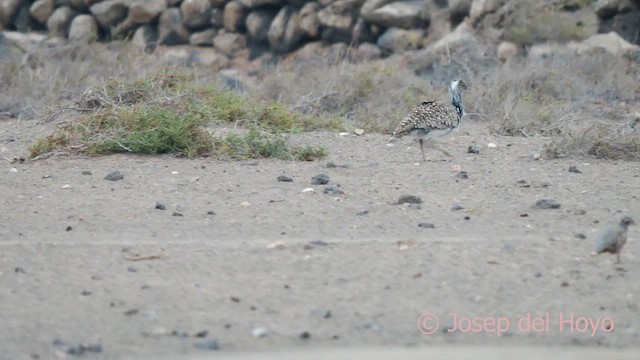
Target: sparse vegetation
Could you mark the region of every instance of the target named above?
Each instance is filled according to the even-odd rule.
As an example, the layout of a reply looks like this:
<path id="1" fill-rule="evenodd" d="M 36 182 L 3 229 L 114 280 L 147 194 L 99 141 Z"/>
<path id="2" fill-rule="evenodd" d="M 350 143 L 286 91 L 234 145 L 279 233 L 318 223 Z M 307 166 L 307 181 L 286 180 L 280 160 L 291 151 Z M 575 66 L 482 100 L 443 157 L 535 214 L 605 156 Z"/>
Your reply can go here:
<path id="1" fill-rule="evenodd" d="M 54 151 L 73 151 L 95 154 L 121 153 L 148 154 L 175 153 L 190 157 L 199 156 L 209 156 L 232 159 L 261 158 L 275 158 L 291 160 L 317 160 L 327 155 L 323 148 L 290 149 L 284 134 L 299 131 L 304 127 L 303 115 L 294 113 L 282 105 L 274 102 L 256 102 L 233 92 L 187 85 L 193 80 L 184 74 L 164 72 L 156 76 L 129 83 L 119 78 L 112 79 L 99 89 L 89 88 L 76 102 L 72 108 L 62 108 L 52 113 L 51 117 L 59 116 L 64 112 L 74 112 L 74 120 L 58 127 L 53 134 L 39 140 L 31 148 L 31 156 L 36 157 L 44 153 Z M 216 121 L 220 123 L 239 123 L 247 128 L 242 132 L 219 137 L 205 128 L 208 124 Z"/>
<path id="2" fill-rule="evenodd" d="M 360 127 L 369 132 L 388 133 L 411 107 L 427 97 L 447 100 L 446 85 L 452 74 L 464 77 L 471 85 L 471 91 L 465 93 L 465 110 L 472 115 L 466 120 L 481 119 L 496 133 L 509 136 L 546 136 L 550 147 L 559 155 L 578 155 L 615 158 L 640 159 L 638 131 L 631 126 L 634 109 L 630 106 L 637 98 L 639 70 L 631 61 L 604 52 L 580 56 L 562 53 L 546 58 L 520 58 L 505 64 L 470 62 L 461 66 L 441 63 L 418 76 L 406 58 L 353 64 L 346 61 L 285 63 L 266 67 L 257 75 L 257 82 L 240 90 L 227 90 L 218 74 L 197 67 L 179 71 L 161 64 L 154 58 L 125 47 L 115 50 L 116 44 L 36 50 L 0 70 L 5 81 L 1 86 L 0 103 L 33 110 L 34 116 L 41 115 L 46 106 L 77 100 L 70 108 L 57 107 L 47 118 L 60 123 L 58 130 L 46 138 L 33 142 L 32 155 L 61 150 L 100 154 L 112 152 L 179 153 L 188 156 L 202 155 L 233 159 L 265 156 L 301 160 L 321 157 L 326 152 L 319 149 L 293 149 L 287 146 L 289 136 L 303 131 L 329 129 L 342 131 Z M 191 137 L 175 136 L 178 129 L 189 133 Z M 148 125 L 156 129 L 147 133 L 141 130 Z M 162 140 L 163 146 L 152 143 Z"/>

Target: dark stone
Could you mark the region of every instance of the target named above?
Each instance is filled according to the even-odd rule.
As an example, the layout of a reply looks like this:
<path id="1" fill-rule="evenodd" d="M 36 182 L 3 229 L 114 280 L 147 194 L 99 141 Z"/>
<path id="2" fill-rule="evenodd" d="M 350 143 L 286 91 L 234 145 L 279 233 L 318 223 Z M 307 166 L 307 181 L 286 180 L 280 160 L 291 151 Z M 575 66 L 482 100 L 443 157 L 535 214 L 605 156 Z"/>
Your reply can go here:
<path id="1" fill-rule="evenodd" d="M 205 350 L 219 350 L 219 345 L 217 340 L 213 339 L 208 339 L 204 340 L 201 340 L 194 343 L 194 347 Z"/>
<path id="2" fill-rule="evenodd" d="M 173 211 L 172 216 L 178 217 L 182 217 L 183 215 L 182 213 L 178 212 L 174 212 Z"/>
<path id="3" fill-rule="evenodd" d="M 119 171 L 113 171 L 106 176 L 105 179 L 109 181 L 118 181 L 123 179 L 124 177 L 124 175 Z"/>
<path id="4" fill-rule="evenodd" d="M 360 211 L 356 213 L 356 216 L 363 216 L 369 214 L 369 211 L 367 210 L 362 210 L 364 211 Z"/>
<path id="5" fill-rule="evenodd" d="M 430 229 L 435 228 L 435 225 L 431 223 L 423 222 L 424 223 L 419 223 L 418 226 L 422 228 L 428 228 Z"/>
<path id="6" fill-rule="evenodd" d="M 461 171 L 456 174 L 457 179 L 458 178 L 463 179 L 468 179 L 469 177 L 467 172 L 465 171 Z"/>
<path id="7" fill-rule="evenodd" d="M 166 210 L 166 206 L 163 204 L 159 202 L 157 202 L 155 206 L 155 209 L 162 210 Z"/>
<path id="8" fill-rule="evenodd" d="M 210 210 L 211 211 L 207 211 L 207 215 L 216 215 L 216 213 L 214 211 Z"/>
<path id="9" fill-rule="evenodd" d="M 314 185 L 324 185 L 330 182 L 330 177 L 324 174 L 320 174 L 313 177 L 312 176 L 311 184 Z"/>
<path id="10" fill-rule="evenodd" d="M 200 338 L 205 338 L 208 334 L 208 330 L 203 330 L 198 332 L 193 336 Z"/>
<path id="11" fill-rule="evenodd" d="M 300 339 L 305 340 L 309 339 L 311 335 L 310 334 L 308 331 L 304 331 L 299 335 Z"/>
<path id="12" fill-rule="evenodd" d="M 326 186 L 323 191 L 324 194 L 336 195 L 340 195 L 344 194 L 344 191 L 337 186 L 331 185 L 327 186 Z"/>
<path id="13" fill-rule="evenodd" d="M 557 209 L 561 207 L 561 204 L 556 201 L 552 199 L 540 199 L 535 202 L 532 206 L 532 208 L 539 209 Z"/>
<path id="14" fill-rule="evenodd" d="M 412 195 L 401 195 L 396 203 L 396 205 L 405 204 L 420 204 L 423 202 L 420 197 Z"/>
<path id="15" fill-rule="evenodd" d="M 583 173 L 575 166 L 570 166 L 569 168 L 569 172 L 576 173 Z"/>
<path id="16" fill-rule="evenodd" d="M 453 206 L 452 205 L 451 211 L 456 211 L 465 209 L 464 208 L 464 207 L 458 204 L 457 204 Z"/>
<path id="17" fill-rule="evenodd" d="M 293 180 L 293 179 L 287 176 L 282 175 L 277 177 L 277 181 L 282 182 L 292 182 Z"/>
<path id="18" fill-rule="evenodd" d="M 82 175 L 91 176 L 92 174 L 92 172 L 87 170 L 83 171 L 82 170 Z"/>
<path id="19" fill-rule="evenodd" d="M 575 238 L 583 240 L 586 239 L 586 235 L 585 235 L 581 233 L 577 233 L 576 235 L 575 233 Z"/>
<path id="20" fill-rule="evenodd" d="M 19 273 L 26 274 L 26 270 L 25 272 L 24 268 L 20 267 L 15 267 L 14 269 L 14 273 Z"/>
<path id="21" fill-rule="evenodd" d="M 479 154 L 480 152 L 478 148 L 477 150 L 477 148 L 473 146 L 469 146 L 467 150 L 467 153 L 472 154 Z"/>
<path id="22" fill-rule="evenodd" d="M 67 226 L 66 229 L 67 232 L 73 230 L 72 226 Z"/>

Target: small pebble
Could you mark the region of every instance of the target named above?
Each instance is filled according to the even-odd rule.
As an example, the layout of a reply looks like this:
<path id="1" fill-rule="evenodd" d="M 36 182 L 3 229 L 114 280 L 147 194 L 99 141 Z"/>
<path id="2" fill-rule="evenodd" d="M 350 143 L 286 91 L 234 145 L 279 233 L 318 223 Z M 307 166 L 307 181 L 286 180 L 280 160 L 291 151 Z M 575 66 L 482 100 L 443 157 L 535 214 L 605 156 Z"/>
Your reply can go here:
<path id="1" fill-rule="evenodd" d="M 173 211 L 172 216 L 178 217 L 182 217 L 183 215 L 182 213 L 178 212 L 174 212 Z"/>
<path id="2" fill-rule="evenodd" d="M 557 209 L 561 207 L 561 204 L 556 201 L 552 199 L 539 199 L 530 207 L 537 209 Z"/>
<path id="3" fill-rule="evenodd" d="M 586 210 L 582 209 L 574 209 L 572 212 L 573 215 L 584 215 L 586 214 Z"/>
<path id="4" fill-rule="evenodd" d="M 194 343 L 194 347 L 204 350 L 219 350 L 219 345 L 217 340 L 213 339 L 204 339 L 206 340 L 201 340 L 197 341 Z"/>
<path id="5" fill-rule="evenodd" d="M 105 180 L 112 181 L 118 181 L 123 179 L 124 177 L 124 175 L 119 171 L 114 171 L 110 173 L 105 177 Z"/>
<path id="6" fill-rule="evenodd" d="M 269 249 L 277 249 L 281 250 L 286 248 L 287 247 L 285 243 L 281 241 L 277 241 L 273 243 L 266 246 Z"/>
<path id="7" fill-rule="evenodd" d="M 309 339 L 311 335 L 310 334 L 308 331 L 305 331 L 303 332 L 299 335 L 300 339 L 305 340 Z"/>
<path id="8" fill-rule="evenodd" d="M 577 233 L 576 235 L 575 233 L 575 238 L 583 240 L 586 239 L 586 235 L 581 233 Z"/>
<path id="9" fill-rule="evenodd" d="M 321 174 L 314 176 L 311 181 L 311 185 L 324 185 L 328 184 L 330 180 L 329 176 L 328 176 L 324 174 Z"/>
<path id="10" fill-rule="evenodd" d="M 134 266 L 129 266 L 127 269 L 128 272 L 136 273 L 137 272 L 137 268 L 133 267 Z"/>
<path id="11" fill-rule="evenodd" d="M 315 189 L 311 188 L 306 188 L 301 191 L 304 193 L 311 193 L 315 192 Z"/>
<path id="12" fill-rule="evenodd" d="M 238 303 L 242 300 L 239 298 L 234 296 L 230 296 L 230 300 L 233 302 Z"/>
<path id="13" fill-rule="evenodd" d="M 364 129 L 359 128 L 355 128 L 353 131 L 354 134 L 359 136 L 364 135 L 365 132 Z"/>
<path id="14" fill-rule="evenodd" d="M 199 338 L 203 338 L 207 337 L 208 333 L 208 330 L 204 330 L 197 332 L 194 336 Z"/>
<path id="15" fill-rule="evenodd" d="M 418 226 L 422 228 L 428 228 L 430 229 L 435 228 L 435 225 L 431 223 L 423 222 L 424 223 L 419 223 Z"/>
<path id="16" fill-rule="evenodd" d="M 60 188 L 65 189 L 70 189 L 71 187 L 71 185 L 67 184 L 64 185 Z"/>
<path id="17" fill-rule="evenodd" d="M 155 206 L 155 209 L 162 210 L 166 210 L 166 206 L 163 203 L 157 202 Z"/>
<path id="18" fill-rule="evenodd" d="M 207 215 L 216 215 L 216 213 L 214 211 L 210 210 L 211 211 L 207 211 Z"/>
<path id="19" fill-rule="evenodd" d="M 252 204 L 250 202 L 246 201 L 245 201 L 241 203 L 240 206 L 245 207 L 251 207 Z"/>
<path id="20" fill-rule="evenodd" d="M 310 241 L 310 244 L 318 246 L 326 246 L 330 245 L 326 242 L 322 240 L 314 240 Z"/>
<path id="21" fill-rule="evenodd" d="M 282 182 L 292 182 L 293 180 L 293 179 L 287 176 L 281 175 L 277 177 L 277 181 Z"/>
<path id="22" fill-rule="evenodd" d="M 489 258 L 485 261 L 489 264 L 494 265 L 499 263 L 497 259 L 495 258 Z"/>
<path id="23" fill-rule="evenodd" d="M 569 168 L 569 172 L 574 173 L 583 173 L 575 166 L 570 166 Z"/>
<path id="24" fill-rule="evenodd" d="M 67 232 L 73 230 L 72 226 L 67 226 L 66 229 Z"/>
<path id="25" fill-rule="evenodd" d="M 41 178 L 46 179 L 52 178 L 52 175 L 48 174 L 49 175 L 45 175 Z"/>
<path id="26" fill-rule="evenodd" d="M 465 171 L 461 171 L 459 172 L 454 176 L 461 179 L 468 179 L 469 177 L 467 172 Z"/>
<path id="27" fill-rule="evenodd" d="M 567 287 L 569 286 L 569 282 L 567 281 L 563 281 L 561 284 L 562 287 Z"/>
<path id="28" fill-rule="evenodd" d="M 412 195 L 401 195 L 395 205 L 406 204 L 420 204 L 423 202 L 420 197 Z"/>
<path id="29" fill-rule="evenodd" d="M 364 211 L 360 211 L 356 213 L 356 216 L 362 216 L 366 215 L 370 213 L 368 210 L 362 210 Z"/>
<path id="30" fill-rule="evenodd" d="M 86 296 L 88 296 L 92 294 L 92 292 L 87 290 L 83 290 L 81 293 L 81 295 Z"/>
<path id="31" fill-rule="evenodd" d="M 19 273 L 26 274 L 26 270 L 25 272 L 24 268 L 20 267 L 15 267 L 14 269 L 14 273 Z"/>
<path id="32" fill-rule="evenodd" d="M 18 172 L 17 168 L 10 168 L 9 171 L 11 173 L 16 173 Z"/>
<path id="33" fill-rule="evenodd" d="M 324 194 L 335 195 L 340 195 L 344 194 L 344 191 L 337 186 L 331 185 L 329 185 L 325 187 L 323 191 Z"/>
<path id="34" fill-rule="evenodd" d="M 464 216 L 464 218 L 462 219 L 466 220 L 470 220 L 471 219 L 470 216 Z"/>
<path id="35" fill-rule="evenodd" d="M 473 146 L 469 146 L 467 150 L 467 153 L 472 154 L 479 154 L 480 152 L 478 148 L 477 150 L 477 148 Z"/>
<path id="36" fill-rule="evenodd" d="M 83 171 L 82 170 L 82 175 L 89 176 L 93 175 L 92 174 L 92 172 L 87 170 Z"/>
<path id="37" fill-rule="evenodd" d="M 490 143 L 486 146 L 489 148 L 497 148 L 498 146 L 498 145 L 494 143 Z"/>
<path id="38" fill-rule="evenodd" d="M 266 328 L 262 327 L 255 327 L 251 332 L 252 336 L 256 338 L 262 338 L 267 336 L 269 332 L 270 331 Z"/>
<path id="39" fill-rule="evenodd" d="M 465 209 L 464 208 L 464 207 L 458 204 L 455 204 L 455 205 L 451 207 L 451 211 L 456 211 Z"/>
<path id="40" fill-rule="evenodd" d="M 325 165 L 326 168 L 348 168 L 349 166 L 350 165 L 342 164 L 337 164 L 333 162 L 330 162 Z"/>

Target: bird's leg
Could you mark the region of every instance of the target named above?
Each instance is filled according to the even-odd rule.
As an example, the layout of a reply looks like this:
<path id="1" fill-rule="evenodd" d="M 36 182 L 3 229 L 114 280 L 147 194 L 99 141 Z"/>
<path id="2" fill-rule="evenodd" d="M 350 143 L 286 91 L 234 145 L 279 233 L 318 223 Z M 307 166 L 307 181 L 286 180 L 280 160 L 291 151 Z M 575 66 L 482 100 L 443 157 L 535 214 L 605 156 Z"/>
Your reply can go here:
<path id="1" fill-rule="evenodd" d="M 431 148 L 440 151 L 445 155 L 451 157 L 452 155 L 448 152 L 435 144 L 433 142 L 429 142 L 428 145 Z"/>
<path id="2" fill-rule="evenodd" d="M 420 138 L 421 139 L 418 139 L 420 146 L 422 154 L 422 157 L 423 161 L 426 161 L 426 158 L 424 150 L 424 140 Z"/>

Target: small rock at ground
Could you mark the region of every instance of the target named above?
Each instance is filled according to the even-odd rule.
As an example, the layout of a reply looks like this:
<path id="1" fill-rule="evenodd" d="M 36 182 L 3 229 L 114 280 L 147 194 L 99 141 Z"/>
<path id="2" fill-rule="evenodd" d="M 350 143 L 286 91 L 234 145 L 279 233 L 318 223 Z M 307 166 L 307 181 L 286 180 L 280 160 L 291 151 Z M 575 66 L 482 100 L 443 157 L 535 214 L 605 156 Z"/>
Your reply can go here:
<path id="1" fill-rule="evenodd" d="M 60 339 L 57 338 L 52 341 L 52 345 L 66 353 L 72 355 L 81 355 L 87 352 L 97 353 L 101 353 L 103 349 L 101 344 L 90 344 L 88 345 L 78 344 Z"/>
<path id="2" fill-rule="evenodd" d="M 17 173 L 18 171 L 18 169 L 16 168 L 11 168 L 10 167 L 9 172 L 13 173 Z"/>
<path id="3" fill-rule="evenodd" d="M 83 171 L 82 170 L 82 175 L 89 176 L 93 175 L 92 174 L 92 172 L 87 170 Z"/>
<path id="4" fill-rule="evenodd" d="M 203 338 L 207 337 L 208 333 L 208 330 L 204 330 L 197 332 L 194 336 L 199 338 Z"/>
<path id="5" fill-rule="evenodd" d="M 322 240 L 314 240 L 310 241 L 310 244 L 318 246 L 326 246 L 330 245 L 326 242 Z"/>
<path id="6" fill-rule="evenodd" d="M 282 182 L 293 182 L 293 179 L 287 176 L 281 175 L 277 177 L 277 181 Z"/>
<path id="7" fill-rule="evenodd" d="M 241 299 L 235 296 L 230 296 L 230 300 L 233 302 L 238 303 L 242 300 Z"/>
<path id="8" fill-rule="evenodd" d="M 365 132 L 364 129 L 358 128 L 354 129 L 353 132 L 354 134 L 359 136 L 364 135 Z"/>
<path id="9" fill-rule="evenodd" d="M 20 267 L 15 267 L 14 269 L 14 273 L 19 273 L 26 274 L 26 270 L 25 272 L 24 268 Z"/>
<path id="10" fill-rule="evenodd" d="M 301 339 L 305 340 L 310 338 L 311 335 L 310 334 L 308 331 L 304 331 L 299 335 L 300 339 Z"/>
<path id="11" fill-rule="evenodd" d="M 342 164 L 337 164 L 333 162 L 330 162 L 325 165 L 326 168 L 348 168 L 349 166 L 350 165 Z"/>
<path id="12" fill-rule="evenodd" d="M 498 146 L 498 145 L 494 143 L 490 143 L 486 146 L 489 148 L 497 148 Z"/>
<path id="13" fill-rule="evenodd" d="M 134 266 L 129 266 L 127 269 L 128 272 L 131 272 L 136 273 L 137 272 L 137 268 L 133 267 Z"/>
<path id="14" fill-rule="evenodd" d="M 487 264 L 489 264 L 494 265 L 499 263 L 497 259 L 495 258 L 489 258 L 486 260 Z"/>
<path id="15" fill-rule="evenodd" d="M 92 292 L 88 290 L 83 290 L 81 293 L 81 295 L 86 296 L 88 296 L 92 294 Z"/>
<path id="16" fill-rule="evenodd" d="M 576 173 L 583 173 L 575 166 L 570 166 L 569 168 L 569 172 Z"/>
<path id="17" fill-rule="evenodd" d="M 573 215 L 584 215 L 586 214 L 586 210 L 582 209 L 574 209 L 572 212 Z"/>
<path id="18" fill-rule="evenodd" d="M 214 211 L 210 210 L 208 212 L 207 210 L 207 215 L 216 215 L 216 213 Z"/>
<path id="19" fill-rule="evenodd" d="M 67 226 L 66 229 L 67 233 L 69 231 L 71 231 L 73 230 L 72 226 Z"/>
<path id="20" fill-rule="evenodd" d="M 561 207 L 561 204 L 556 201 L 552 199 L 538 199 L 532 206 L 532 208 L 539 209 L 557 209 Z"/>
<path id="21" fill-rule="evenodd" d="M 337 186 L 333 185 L 329 185 L 325 187 L 323 191 L 324 194 L 336 195 L 340 195 L 344 194 L 344 191 Z"/>
<path id="22" fill-rule="evenodd" d="M 252 329 L 251 333 L 253 337 L 258 338 L 266 337 L 268 335 L 269 331 L 267 328 L 261 327 L 259 326 Z"/>
<path id="23" fill-rule="evenodd" d="M 456 204 L 451 207 L 451 211 L 456 211 L 465 209 L 464 208 L 464 207 L 458 204 Z"/>
<path id="24" fill-rule="evenodd" d="M 105 180 L 112 181 L 118 181 L 123 179 L 124 177 L 124 175 L 119 171 L 114 171 L 110 173 L 105 177 Z"/>
<path id="25" fill-rule="evenodd" d="M 301 191 L 304 193 L 311 193 L 315 192 L 315 189 L 311 188 L 306 188 Z"/>
<path id="26" fill-rule="evenodd" d="M 323 185 L 328 184 L 330 180 L 329 176 L 328 176 L 324 174 L 321 174 L 314 176 L 311 181 L 311 185 Z"/>
<path id="27" fill-rule="evenodd" d="M 561 284 L 562 287 L 568 287 L 570 285 L 568 281 L 563 281 Z"/>
<path id="28" fill-rule="evenodd" d="M 162 210 L 166 210 L 166 206 L 163 203 L 157 202 L 155 206 L 155 209 Z"/>
<path id="29" fill-rule="evenodd" d="M 173 216 L 178 217 L 182 217 L 183 215 L 182 213 L 175 211 L 177 212 L 173 212 L 172 215 Z"/>
<path id="30" fill-rule="evenodd" d="M 217 340 L 213 339 L 207 339 L 203 340 L 195 341 L 194 345 L 196 348 L 206 350 L 219 350 L 219 345 Z"/>
<path id="31" fill-rule="evenodd" d="M 465 220 L 469 220 L 472 218 L 469 216 L 464 216 L 463 220 L 464 219 Z"/>
<path id="32" fill-rule="evenodd" d="M 581 233 L 577 233 L 576 235 L 575 233 L 575 238 L 583 240 L 586 239 L 586 235 Z"/>
<path id="33" fill-rule="evenodd" d="M 394 202 L 395 205 L 406 204 L 420 204 L 423 202 L 420 197 L 412 195 L 402 195 L 402 197 L 401 195 L 395 204 Z"/>
<path id="34" fill-rule="evenodd" d="M 479 154 L 479 149 L 473 146 L 469 146 L 467 150 L 467 153 L 472 154 Z"/>
<path id="35" fill-rule="evenodd" d="M 281 241 L 277 241 L 273 243 L 266 246 L 269 249 L 277 249 L 281 250 L 286 248 L 287 247 L 285 243 Z"/>
<path id="36" fill-rule="evenodd" d="M 368 210 L 362 210 L 364 211 L 360 211 L 356 213 L 356 216 L 362 216 L 366 215 L 370 213 Z"/>
<path id="37" fill-rule="evenodd" d="M 461 179 L 468 179 L 469 177 L 467 172 L 465 171 L 461 171 L 459 172 L 454 176 Z"/>
<path id="38" fill-rule="evenodd" d="M 419 223 L 418 226 L 422 228 L 435 228 L 435 225 L 431 223 L 423 222 L 421 223 Z"/>

